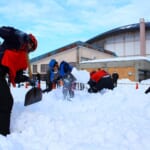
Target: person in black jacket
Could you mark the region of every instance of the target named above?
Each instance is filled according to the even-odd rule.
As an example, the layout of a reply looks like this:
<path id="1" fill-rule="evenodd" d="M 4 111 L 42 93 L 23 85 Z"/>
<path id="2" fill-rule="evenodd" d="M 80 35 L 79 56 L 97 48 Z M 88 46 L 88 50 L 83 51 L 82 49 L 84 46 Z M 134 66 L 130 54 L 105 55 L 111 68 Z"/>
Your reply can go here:
<path id="1" fill-rule="evenodd" d="M 36 76 L 35 77 L 36 85 L 39 89 L 41 85 L 41 77 L 40 73 L 37 72 Z"/>
<path id="2" fill-rule="evenodd" d="M 112 80 L 115 88 L 116 86 L 117 88 L 117 82 L 119 78 L 119 74 L 116 72 L 115 71 L 112 75 Z"/>
<path id="3" fill-rule="evenodd" d="M 35 37 L 31 34 L 28 34 L 21 31 L 12 27 L 8 27 L 4 26 L 0 28 L 0 37 L 4 40 L 2 44 L 0 46 L 0 134 L 4 135 L 5 136 L 10 133 L 10 125 L 11 113 L 13 105 L 13 97 L 10 90 L 6 77 L 7 76 L 10 83 L 15 87 L 16 83 L 24 82 L 27 81 L 31 81 L 28 77 L 23 74 L 23 70 L 26 70 L 28 66 L 28 62 L 27 57 L 28 53 L 33 51 L 36 49 L 37 45 L 37 41 Z"/>

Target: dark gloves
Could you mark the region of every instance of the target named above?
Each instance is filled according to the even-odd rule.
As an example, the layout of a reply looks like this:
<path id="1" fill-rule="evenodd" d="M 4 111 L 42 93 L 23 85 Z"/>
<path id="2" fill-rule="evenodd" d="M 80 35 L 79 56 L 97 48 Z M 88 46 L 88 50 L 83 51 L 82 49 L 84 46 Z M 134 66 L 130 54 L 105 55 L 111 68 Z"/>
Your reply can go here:
<path id="1" fill-rule="evenodd" d="M 90 86 L 90 88 L 88 90 L 89 93 L 97 93 L 98 91 L 96 87 L 96 82 L 90 79 L 88 82 L 88 83 Z"/>
<path id="2" fill-rule="evenodd" d="M 25 82 L 29 80 L 29 77 L 25 75 L 23 75 L 23 71 L 21 71 L 23 70 L 19 71 L 16 73 L 15 82 L 16 83 Z"/>
<path id="3" fill-rule="evenodd" d="M 91 86 L 89 87 L 94 87 L 96 84 L 96 82 L 90 79 L 88 82 L 88 84 Z"/>
<path id="4" fill-rule="evenodd" d="M 25 82 L 29 82 L 31 86 L 34 86 L 34 88 L 36 84 L 36 80 L 32 79 L 31 80 L 28 76 L 24 75 L 23 76 L 23 71 L 21 70 L 16 73 L 15 83 Z"/>
<path id="5" fill-rule="evenodd" d="M 94 87 L 90 88 L 88 90 L 89 93 L 97 93 L 99 91 Z"/>
<path id="6" fill-rule="evenodd" d="M 37 82 L 33 79 L 28 79 L 28 83 L 29 82 L 31 86 L 35 87 L 36 83 Z"/>

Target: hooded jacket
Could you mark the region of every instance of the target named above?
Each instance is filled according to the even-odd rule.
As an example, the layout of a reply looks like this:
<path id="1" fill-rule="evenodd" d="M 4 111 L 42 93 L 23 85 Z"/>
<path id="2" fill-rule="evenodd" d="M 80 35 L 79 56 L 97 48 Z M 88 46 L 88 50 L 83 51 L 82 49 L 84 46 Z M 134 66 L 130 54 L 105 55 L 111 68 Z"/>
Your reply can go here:
<path id="1" fill-rule="evenodd" d="M 58 62 L 54 59 L 52 59 L 49 63 L 49 73 L 50 71 L 49 77 L 51 82 L 53 82 L 55 79 L 56 81 L 59 76 L 59 72 L 54 72 L 54 69 L 55 65 L 58 65 Z M 58 71 L 59 71 L 59 70 L 58 69 Z"/>
<path id="2" fill-rule="evenodd" d="M 73 68 L 70 64 L 64 61 L 63 60 L 60 64 L 60 69 L 59 67 L 61 77 L 64 77 L 66 74 L 71 73 L 71 72 Z"/>
<path id="3" fill-rule="evenodd" d="M 106 76 L 110 76 L 109 75 L 105 70 L 100 70 L 92 74 L 91 75 L 91 80 L 92 80 L 97 83 L 100 79 Z"/>
<path id="4" fill-rule="evenodd" d="M 23 32 L 12 27 L 1 27 L 0 30 L 0 37 L 4 39 L 3 43 L 0 46 L 0 70 L 3 72 L 8 73 L 10 78 L 10 82 L 15 86 L 15 79 L 17 72 L 18 71 L 27 69 L 27 46 L 28 38 L 27 34 Z"/>

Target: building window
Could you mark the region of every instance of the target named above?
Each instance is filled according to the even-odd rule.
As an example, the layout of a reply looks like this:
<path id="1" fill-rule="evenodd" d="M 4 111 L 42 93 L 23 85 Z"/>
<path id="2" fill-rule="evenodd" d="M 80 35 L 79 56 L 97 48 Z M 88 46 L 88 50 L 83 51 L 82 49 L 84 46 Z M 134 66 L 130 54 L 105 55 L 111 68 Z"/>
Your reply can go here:
<path id="1" fill-rule="evenodd" d="M 45 72 L 43 73 L 47 72 L 48 68 L 48 64 L 41 64 L 41 72 Z"/>
<path id="2" fill-rule="evenodd" d="M 37 73 L 37 65 L 33 65 L 33 73 Z"/>

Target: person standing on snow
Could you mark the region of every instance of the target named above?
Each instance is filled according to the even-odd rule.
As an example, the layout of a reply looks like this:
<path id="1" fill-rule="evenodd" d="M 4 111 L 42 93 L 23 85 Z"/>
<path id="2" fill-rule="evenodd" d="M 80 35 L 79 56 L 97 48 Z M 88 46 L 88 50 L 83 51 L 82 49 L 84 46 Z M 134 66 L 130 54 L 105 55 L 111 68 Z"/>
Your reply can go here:
<path id="1" fill-rule="evenodd" d="M 117 72 L 113 72 L 115 73 L 112 73 L 112 78 L 114 86 L 115 87 L 117 87 L 117 82 L 119 78 L 119 74 Z"/>
<path id="2" fill-rule="evenodd" d="M 10 127 L 11 113 L 13 105 L 13 97 L 5 77 L 8 75 L 10 81 L 14 87 L 15 87 L 16 82 L 17 83 L 28 81 L 32 81 L 27 76 L 23 75 L 23 70 L 26 70 L 28 66 L 28 61 L 27 57 L 28 53 L 32 52 L 33 51 L 37 48 L 37 41 L 35 37 L 31 34 L 24 33 L 24 32 L 14 28 L 15 27 L 2 26 L 4 27 L 0 27 L 0 36 L 3 40 L 3 42 L 0 46 L 0 134 L 1 134 L 5 136 L 10 133 Z"/>
<path id="3" fill-rule="evenodd" d="M 71 100 L 69 99 L 74 97 L 74 88 L 76 79 L 71 72 L 73 68 L 70 64 L 65 61 L 62 61 L 60 64 L 60 65 L 59 69 L 61 78 L 63 82 L 63 91 L 64 99 Z"/>
<path id="4" fill-rule="evenodd" d="M 40 73 L 37 72 L 36 77 L 35 75 L 36 87 L 40 88 L 41 86 L 41 77 Z"/>
<path id="5" fill-rule="evenodd" d="M 60 86 L 57 84 L 59 84 L 60 76 L 59 71 L 59 67 L 58 63 L 55 59 L 51 59 L 49 63 L 49 70 L 48 68 L 47 73 L 46 84 L 47 88 L 42 91 L 43 93 L 48 92 L 52 91 L 51 90 L 56 88 L 56 86 Z"/>

